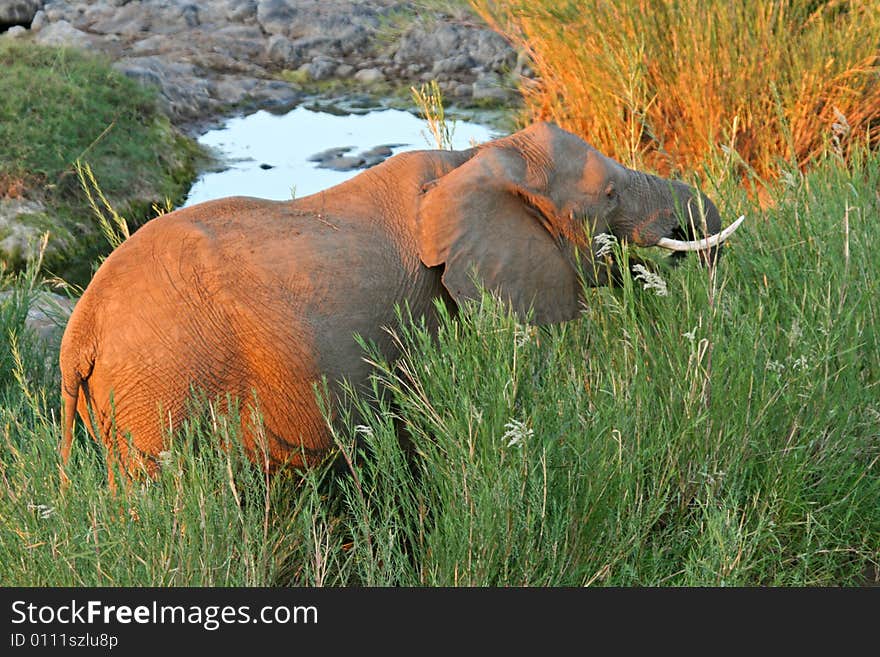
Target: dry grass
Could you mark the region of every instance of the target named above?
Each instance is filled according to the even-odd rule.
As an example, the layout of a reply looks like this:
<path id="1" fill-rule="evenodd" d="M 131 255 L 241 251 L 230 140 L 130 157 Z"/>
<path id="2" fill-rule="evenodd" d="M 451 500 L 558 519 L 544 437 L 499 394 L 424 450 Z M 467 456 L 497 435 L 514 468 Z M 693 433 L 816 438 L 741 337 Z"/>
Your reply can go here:
<path id="1" fill-rule="evenodd" d="M 880 140 L 880 1 L 708 0 L 704 1 L 628 0 L 559 3 L 549 0 L 472 0 L 472 5 L 491 24 L 530 56 L 542 82 L 523 89 L 529 119 L 548 119 L 587 138 L 594 146 L 624 162 L 649 166 L 662 173 L 696 169 L 721 153 L 741 176 L 751 171 L 763 180 L 774 177 L 780 158 L 801 167 L 829 147 L 848 157 L 853 137 L 867 137 L 876 145 Z"/>
<path id="2" fill-rule="evenodd" d="M 452 150 L 452 136 L 450 127 L 446 119 L 442 93 L 436 80 L 432 80 L 429 84 L 422 84 L 419 88 L 411 87 L 412 97 L 424 120 L 437 149 L 442 150 Z"/>

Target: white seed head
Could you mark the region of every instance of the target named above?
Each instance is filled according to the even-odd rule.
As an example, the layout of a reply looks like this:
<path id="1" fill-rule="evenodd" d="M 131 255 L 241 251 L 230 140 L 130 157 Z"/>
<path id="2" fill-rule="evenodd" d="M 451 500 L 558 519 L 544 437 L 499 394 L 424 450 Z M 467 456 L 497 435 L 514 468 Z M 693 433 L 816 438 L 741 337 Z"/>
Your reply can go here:
<path id="1" fill-rule="evenodd" d="M 44 504 L 34 504 L 30 503 L 26 506 L 29 510 L 34 511 L 38 513 L 41 519 L 47 519 L 51 517 L 54 513 L 54 508 Z"/>
<path id="2" fill-rule="evenodd" d="M 594 248 L 596 248 L 595 252 L 595 256 L 599 258 L 612 255 L 614 246 L 618 241 L 614 235 L 609 233 L 600 233 L 593 238 Z"/>
<path id="3" fill-rule="evenodd" d="M 533 437 L 534 433 L 526 424 L 515 419 L 512 419 L 504 425 L 506 430 L 501 439 L 507 441 L 507 447 L 512 447 L 520 444 Z"/>
<path id="4" fill-rule="evenodd" d="M 360 434 L 366 437 L 372 437 L 374 433 L 372 427 L 365 425 L 355 425 L 355 433 Z"/>
<path id="5" fill-rule="evenodd" d="M 643 289 L 653 289 L 658 296 L 667 296 L 668 292 L 667 285 L 664 279 L 657 274 L 648 270 L 647 268 L 640 264 L 635 264 L 632 268 L 635 273 L 634 278 L 643 282 Z"/>

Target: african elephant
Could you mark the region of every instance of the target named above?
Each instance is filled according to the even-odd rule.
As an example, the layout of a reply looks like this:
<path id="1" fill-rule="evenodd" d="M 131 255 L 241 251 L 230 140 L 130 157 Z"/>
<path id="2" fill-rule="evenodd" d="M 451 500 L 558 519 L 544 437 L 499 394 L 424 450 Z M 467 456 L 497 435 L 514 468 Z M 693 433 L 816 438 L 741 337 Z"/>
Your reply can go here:
<path id="1" fill-rule="evenodd" d="M 316 381 L 364 383 L 370 373 L 353 334 L 375 342 L 390 359 L 394 348 L 383 327 L 395 323 L 395 305 L 407 302 L 412 313 L 433 323 L 437 297 L 452 304 L 477 295 L 475 281 L 508 300 L 519 315 L 532 311 L 535 324 L 560 322 L 577 317 L 585 284 L 606 284 L 608 268 L 590 266 L 595 250 L 590 236 L 608 232 L 637 244 L 707 252 L 726 237 L 713 202 L 686 185 L 631 170 L 598 152 L 578 137 L 548 123 L 540 123 L 508 136 L 469 150 L 404 152 L 329 190 L 284 203 L 237 196 L 183 208 L 149 222 L 105 259 L 78 303 L 64 332 L 60 355 L 63 403 L 62 463 L 69 457 L 77 410 L 92 433 L 129 472 L 142 467 L 153 473 L 167 433 L 182 422 L 193 385 L 211 397 L 240 399 L 242 434 L 246 447 L 253 450 L 257 433 L 253 410 L 261 414 L 269 466 L 307 464 L 327 451 L 331 439 L 315 395 Z M 701 207 L 703 220 L 681 220 L 691 209 Z M 670 239 L 687 235 L 704 238 L 694 243 Z"/>

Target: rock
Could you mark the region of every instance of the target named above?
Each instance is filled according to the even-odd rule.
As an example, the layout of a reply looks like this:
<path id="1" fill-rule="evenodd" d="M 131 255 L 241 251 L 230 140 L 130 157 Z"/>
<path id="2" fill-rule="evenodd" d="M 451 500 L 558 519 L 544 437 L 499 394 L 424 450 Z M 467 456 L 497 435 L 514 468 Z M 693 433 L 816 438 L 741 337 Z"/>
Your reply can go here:
<path id="1" fill-rule="evenodd" d="M 336 147 L 320 152 L 309 157 L 306 161 L 322 163 L 329 160 L 337 158 L 351 150 L 351 145 L 346 147 Z"/>
<path id="2" fill-rule="evenodd" d="M 461 98 L 467 98 L 473 96 L 473 89 L 472 85 L 462 84 L 458 84 L 454 90 L 454 96 Z"/>
<path id="3" fill-rule="evenodd" d="M 150 84 L 158 84 L 160 95 L 165 111 L 176 121 L 185 121 L 202 117 L 220 104 L 213 96 L 215 83 L 209 80 L 200 69 L 191 63 L 181 62 L 170 56 L 147 56 L 123 58 L 114 63 L 113 67 L 126 75 Z"/>
<path id="4" fill-rule="evenodd" d="M 473 59 L 490 70 L 502 73 L 513 67 L 517 60 L 517 54 L 503 37 L 490 29 L 477 29 L 469 32 L 466 37 L 466 49 Z"/>
<path id="5" fill-rule="evenodd" d="M 311 79 L 317 81 L 325 80 L 333 77 L 338 66 L 338 62 L 325 58 L 321 57 L 314 60 L 306 66 L 306 72 Z"/>
<path id="6" fill-rule="evenodd" d="M 433 74 L 451 74 L 463 71 L 469 71 L 474 65 L 474 59 L 466 54 L 461 55 L 457 55 L 439 60 L 434 63 L 433 70 Z"/>
<path id="7" fill-rule="evenodd" d="M 500 76 L 494 73 L 487 73 L 476 80 L 472 86 L 472 95 L 475 100 L 485 99 L 503 102 L 510 100 L 513 95 L 513 90 L 503 87 Z"/>
<path id="8" fill-rule="evenodd" d="M 282 34 L 294 41 L 305 38 L 329 40 L 346 55 L 357 53 L 362 54 L 380 23 L 380 9 L 377 2 L 354 2 L 342 0 L 258 0 L 256 16 L 261 27 L 269 34 Z M 339 56 L 338 52 L 324 51 L 331 56 Z"/>
<path id="9" fill-rule="evenodd" d="M 166 35 L 154 35 L 149 37 L 135 41 L 129 49 L 128 56 L 141 56 L 158 54 L 166 49 L 168 40 Z"/>
<path id="10" fill-rule="evenodd" d="M 198 6 L 195 4 L 189 4 L 181 8 L 181 19 L 185 22 L 187 27 L 191 29 L 200 25 L 199 12 Z"/>
<path id="11" fill-rule="evenodd" d="M 35 41 L 41 45 L 45 45 L 65 47 L 71 47 L 83 49 L 89 49 L 92 43 L 92 38 L 86 33 L 77 29 L 66 20 L 60 20 L 43 27 L 35 36 Z"/>
<path id="12" fill-rule="evenodd" d="M 28 33 L 28 30 L 24 26 L 18 25 L 14 25 L 5 32 L 0 35 L 5 38 L 12 39 L 16 39 L 22 37 Z"/>
<path id="13" fill-rule="evenodd" d="M 25 327 L 33 332 L 51 351 L 55 351 L 59 348 L 64 329 L 75 305 L 75 301 L 63 296 L 44 290 L 39 290 L 29 294 L 29 306 L 25 322 Z M 13 295 L 13 291 L 1 291 L 0 296 L 0 304 L 4 303 L 7 299 Z M 54 357 L 50 362 L 54 365 Z"/>
<path id="14" fill-rule="evenodd" d="M 395 144 L 393 145 L 380 145 L 361 152 L 359 156 L 366 158 L 379 156 L 385 158 L 389 157 L 392 153 L 392 148 L 401 145 Z"/>
<path id="15" fill-rule="evenodd" d="M 366 163 L 366 159 L 356 156 L 341 156 L 323 161 L 318 164 L 319 167 L 343 172 L 355 170 L 363 167 Z"/>
<path id="16" fill-rule="evenodd" d="M 374 84 L 385 81 L 385 77 L 381 70 L 374 68 L 368 68 L 357 71 L 354 76 L 355 80 L 363 84 Z"/>
<path id="17" fill-rule="evenodd" d="M 30 26 L 38 10 L 42 9 L 44 3 L 43 0 L 0 0 L 0 26 Z"/>
<path id="18" fill-rule="evenodd" d="M 151 86 L 162 89 L 162 79 L 157 71 L 135 65 L 116 68 L 126 76 L 133 79 L 143 86 Z"/>
<path id="19" fill-rule="evenodd" d="M 217 78 L 212 85 L 211 92 L 212 97 L 208 102 L 208 106 L 212 108 L 217 99 L 223 99 L 224 102 L 234 106 L 245 103 L 248 99 L 258 96 L 257 88 L 260 83 L 257 79 L 247 76 L 225 75 Z"/>
<path id="20" fill-rule="evenodd" d="M 443 24 L 429 31 L 420 26 L 413 27 L 403 35 L 394 54 L 394 61 L 399 64 L 414 62 L 435 61 L 447 57 L 452 53 L 461 52 L 459 48 L 460 34 L 464 28 L 449 24 Z"/>
<path id="21" fill-rule="evenodd" d="M 41 9 L 35 15 L 31 23 L 31 31 L 36 32 L 38 31 L 47 24 L 47 20 L 45 11 Z"/>
<path id="22" fill-rule="evenodd" d="M 212 31 L 212 39 L 227 44 L 222 53 L 234 60 L 251 66 L 262 57 L 267 50 L 265 43 L 265 37 L 258 26 L 240 25 L 228 25 L 216 30 Z"/>
<path id="23" fill-rule="evenodd" d="M 66 20 L 69 22 L 76 19 L 80 12 L 77 12 L 75 7 L 65 2 L 50 2 L 50 4 L 44 7 L 48 20 L 53 23 L 62 20 Z"/>
<path id="24" fill-rule="evenodd" d="M 393 154 L 393 148 L 401 146 L 403 144 L 388 144 L 377 146 L 359 153 L 358 157 L 365 159 L 362 168 L 369 168 L 384 161 Z"/>
<path id="25" fill-rule="evenodd" d="M 308 158 L 309 162 L 316 162 L 319 168 L 325 168 L 340 171 L 351 171 L 356 169 L 367 168 L 380 163 L 392 155 L 394 148 L 402 146 L 402 144 L 383 144 L 363 151 L 355 155 L 346 155 L 353 147 L 338 147 L 325 150 Z"/>
<path id="26" fill-rule="evenodd" d="M 256 18 L 257 14 L 257 4 L 256 0 L 247 0 L 240 2 L 234 0 L 229 3 L 229 8 L 226 13 L 226 18 L 231 21 L 238 22 L 242 22 L 249 21 Z"/>
<path id="27" fill-rule="evenodd" d="M 287 37 L 277 34 L 271 36 L 266 46 L 266 56 L 272 63 L 280 66 L 291 67 L 298 59 L 296 51 L 291 41 Z"/>
<path id="28" fill-rule="evenodd" d="M 288 35 L 287 29 L 295 17 L 297 10 L 284 0 L 258 0 L 256 8 L 256 18 L 263 30 L 269 34 L 275 34 Z"/>
<path id="29" fill-rule="evenodd" d="M 41 238 L 44 233 L 52 228 L 51 219 L 47 216 L 45 206 L 41 203 L 22 198 L 0 198 L 0 260 L 11 266 L 21 266 L 37 255 Z M 50 241 L 50 245 L 54 248 L 56 243 Z"/>
<path id="30" fill-rule="evenodd" d="M 293 46 L 299 57 L 304 59 L 325 58 L 341 58 L 344 54 L 344 49 L 341 40 L 333 37 L 321 36 L 314 37 L 310 36 L 296 39 L 292 42 Z"/>
<path id="31" fill-rule="evenodd" d="M 354 56 L 361 57 L 372 50 L 371 43 L 371 33 L 367 31 L 364 27 L 357 25 L 351 25 L 340 28 L 338 32 L 330 32 L 336 35 L 333 40 L 339 45 L 337 46 L 342 56 Z"/>
<path id="32" fill-rule="evenodd" d="M 150 13 L 139 2 L 127 4 L 91 23 L 89 27 L 90 31 L 99 34 L 115 34 L 127 36 L 137 36 L 149 32 L 153 26 Z"/>
<path id="33" fill-rule="evenodd" d="M 335 73 L 335 77 L 342 79 L 348 78 L 353 74 L 355 70 L 354 66 L 347 64 L 340 64 L 336 69 Z"/>
<path id="34" fill-rule="evenodd" d="M 302 101 L 303 94 L 292 87 L 289 83 L 279 80 L 272 80 L 256 79 L 254 87 L 250 90 L 248 99 L 242 99 L 257 103 L 261 107 L 271 111 L 286 112 L 292 109 Z"/>

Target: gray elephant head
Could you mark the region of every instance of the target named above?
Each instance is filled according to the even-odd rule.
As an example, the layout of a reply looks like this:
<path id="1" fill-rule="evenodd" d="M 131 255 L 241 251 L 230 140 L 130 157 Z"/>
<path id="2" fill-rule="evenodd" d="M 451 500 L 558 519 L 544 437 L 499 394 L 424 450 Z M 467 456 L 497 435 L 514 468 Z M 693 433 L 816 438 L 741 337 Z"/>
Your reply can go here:
<path id="1" fill-rule="evenodd" d="M 722 233 L 719 213 L 712 201 L 686 184 L 634 171 L 607 157 L 576 136 L 548 123 L 539 123 L 510 136 L 478 147 L 464 164 L 424 187 L 417 217 L 417 242 L 422 263 L 430 267 L 444 265 L 443 283 L 455 301 L 476 297 L 478 283 L 508 299 L 517 313 L 524 317 L 530 308 L 537 324 L 564 321 L 577 316 L 583 287 L 581 280 L 592 286 L 608 283 L 609 268 L 596 257 L 601 233 L 641 246 L 659 246 L 678 251 L 698 251 L 703 262 L 714 261 L 718 244 L 730 233 Z"/>

